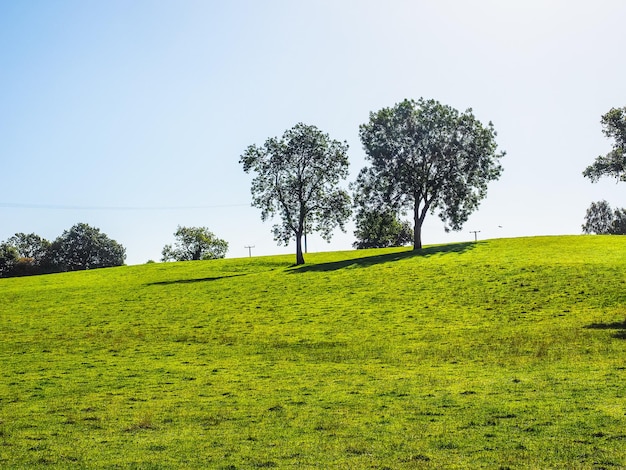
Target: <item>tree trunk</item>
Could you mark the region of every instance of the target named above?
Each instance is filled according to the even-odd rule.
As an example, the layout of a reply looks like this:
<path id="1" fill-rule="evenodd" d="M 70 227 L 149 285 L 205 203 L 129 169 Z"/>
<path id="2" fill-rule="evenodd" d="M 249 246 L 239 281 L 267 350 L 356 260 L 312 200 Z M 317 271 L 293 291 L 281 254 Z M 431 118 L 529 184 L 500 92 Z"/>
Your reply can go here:
<path id="1" fill-rule="evenodd" d="M 415 223 L 414 230 L 414 245 L 413 249 L 416 250 L 421 250 L 422 248 L 421 231 L 421 221 L 420 223 L 419 221 Z"/>
<path id="2" fill-rule="evenodd" d="M 414 209 L 414 245 L 413 250 L 421 250 L 422 248 L 421 231 L 423 219 L 420 217 L 419 208 L 416 201 Z"/>
<path id="3" fill-rule="evenodd" d="M 296 235 L 296 265 L 301 265 L 305 263 L 303 255 L 302 246 L 302 235 L 301 233 Z"/>

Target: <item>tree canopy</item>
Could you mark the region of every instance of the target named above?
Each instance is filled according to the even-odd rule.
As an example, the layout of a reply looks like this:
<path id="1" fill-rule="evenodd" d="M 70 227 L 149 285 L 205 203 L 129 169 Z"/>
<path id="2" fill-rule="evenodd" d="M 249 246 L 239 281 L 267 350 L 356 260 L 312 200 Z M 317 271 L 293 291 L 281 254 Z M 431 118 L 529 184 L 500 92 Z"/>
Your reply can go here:
<path id="1" fill-rule="evenodd" d="M 124 247 L 109 238 L 98 229 L 80 222 L 65 232 L 52 243 L 36 234 L 17 233 L 6 241 L 0 244 L 0 277 L 9 277 L 97 268 L 122 265 L 126 256 Z"/>
<path id="2" fill-rule="evenodd" d="M 255 174 L 251 187 L 252 205 L 261 209 L 261 217 L 264 222 L 278 214 L 282 221 L 273 226 L 274 239 L 280 244 L 296 239 L 296 264 L 303 264 L 302 239 L 305 230 L 309 232 L 319 232 L 323 239 L 330 241 L 335 226 L 345 230 L 345 223 L 351 215 L 350 198 L 347 192 L 339 187 L 340 181 L 347 178 L 349 164 L 347 155 L 348 147 L 347 143 L 334 140 L 314 126 L 299 123 L 280 137 L 268 138 L 263 146 L 250 145 L 240 159 L 245 172 Z"/>
<path id="3" fill-rule="evenodd" d="M 27 234 L 23 233 L 17 233 L 8 239 L 7 243 L 15 247 L 20 258 L 26 258 L 31 259 L 37 264 L 41 263 L 44 258 L 47 251 L 50 246 L 50 242 L 47 240 L 34 233 Z"/>
<path id="4" fill-rule="evenodd" d="M 207 227 L 183 227 L 179 226 L 174 234 L 176 241 L 174 246 L 170 245 L 166 245 L 162 251 L 162 261 L 167 261 L 171 260 L 176 261 L 207 260 L 212 259 L 224 258 L 228 249 L 228 243 L 224 240 L 217 238 Z"/>
<path id="5" fill-rule="evenodd" d="M 22 233 L 18 233 L 6 240 L 5 245 L 12 248 L 16 256 L 15 260 L 7 265 L 6 262 L 9 251 L 4 250 L 5 267 L 0 274 L 0 277 L 19 276 L 39 274 L 42 272 L 42 268 L 50 243 L 49 241 L 33 233 L 28 234 Z"/>
<path id="6" fill-rule="evenodd" d="M 605 200 L 593 202 L 587 210 L 585 217 L 585 222 L 582 227 L 584 233 L 591 234 L 604 234 L 621 235 L 626 234 L 626 209 L 619 209 L 612 210 L 611 205 Z"/>
<path id="7" fill-rule="evenodd" d="M 588 166 L 582 174 L 593 182 L 597 182 L 602 177 L 606 176 L 615 178 L 619 181 L 626 181 L 626 107 L 622 108 L 613 108 L 601 117 L 601 122 L 605 136 L 614 140 L 612 150 L 605 155 L 598 156 L 592 165 Z"/>
<path id="8" fill-rule="evenodd" d="M 0 277 L 7 277 L 12 275 L 19 258 L 17 249 L 13 246 L 5 242 L 0 243 Z"/>
<path id="9" fill-rule="evenodd" d="M 82 270 L 123 265 L 126 256 L 124 247 L 104 234 L 97 228 L 92 227 L 84 223 L 78 223 L 72 227 L 52 242 L 46 253 L 46 269 L 52 272 Z"/>
<path id="10" fill-rule="evenodd" d="M 380 248 L 408 245 L 413 241 L 413 231 L 409 222 L 400 220 L 397 214 L 389 210 L 364 209 L 358 211 L 355 218 L 356 228 L 354 234 L 357 240 L 353 245 L 355 249 Z"/>
<path id="11" fill-rule="evenodd" d="M 496 133 L 490 121 L 486 127 L 473 116 L 471 108 L 461 113 L 451 107 L 432 100 L 405 100 L 392 107 L 370 113 L 370 121 L 360 126 L 360 137 L 370 165 L 362 169 L 354 186 L 357 205 L 364 208 L 387 208 L 397 213 L 406 210 L 412 210 L 414 221 L 414 249 L 422 248 L 421 227 L 427 214 L 436 212 L 445 224 L 446 231 L 459 230 L 487 193 L 487 183 L 500 177 L 502 170 L 499 160 L 504 156 L 504 152 L 497 152 Z"/>

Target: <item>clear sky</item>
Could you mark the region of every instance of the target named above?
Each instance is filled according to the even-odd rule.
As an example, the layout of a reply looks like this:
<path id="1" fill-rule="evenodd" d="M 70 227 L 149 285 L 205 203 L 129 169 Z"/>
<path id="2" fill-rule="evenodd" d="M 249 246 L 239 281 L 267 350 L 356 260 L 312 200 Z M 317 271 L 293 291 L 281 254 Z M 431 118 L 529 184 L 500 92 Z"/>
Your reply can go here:
<path id="1" fill-rule="evenodd" d="M 299 122 L 315 125 L 332 137 L 350 144 L 351 181 L 366 163 L 357 130 L 371 112 L 409 98 L 431 98 L 461 110 L 471 107 L 479 121 L 495 123 L 500 149 L 506 150 L 503 175 L 461 232 L 446 234 L 435 215 L 426 220 L 423 235 L 424 244 L 472 240 L 471 230 L 480 230 L 479 238 L 579 233 L 589 203 L 605 198 L 614 207 L 626 207 L 626 184 L 607 179 L 595 184 L 582 177 L 582 170 L 612 145 L 601 133 L 600 117 L 612 107 L 626 106 L 626 2 L 619 0 L 477 0 L 439 1 L 302 0 L 200 0 L 28 0 L 0 0 L 0 241 L 18 232 L 34 233 L 52 240 L 79 221 L 95 226 L 126 247 L 128 265 L 160 259 L 162 246 L 172 242 L 176 226 L 205 226 L 230 243 L 228 257 L 248 257 L 246 246 L 254 245 L 253 255 L 295 252 L 295 246 L 278 247 L 271 237 L 271 222 L 261 223 L 259 210 L 250 207 L 250 176 L 244 173 L 238 161 L 247 146 L 278 135 Z M 338 231 L 330 244 L 310 236 L 309 251 L 351 250 L 353 225 L 344 234 Z"/>

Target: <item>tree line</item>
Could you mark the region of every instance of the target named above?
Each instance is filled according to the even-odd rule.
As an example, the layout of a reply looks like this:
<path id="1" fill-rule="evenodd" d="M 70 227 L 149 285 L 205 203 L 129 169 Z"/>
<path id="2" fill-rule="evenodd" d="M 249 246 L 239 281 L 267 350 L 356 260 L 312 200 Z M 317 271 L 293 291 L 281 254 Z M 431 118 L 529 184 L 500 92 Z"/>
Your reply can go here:
<path id="1" fill-rule="evenodd" d="M 12 277 L 62 272 L 119 266 L 123 265 L 126 257 L 126 251 L 123 246 L 96 228 L 84 223 L 78 223 L 51 242 L 36 234 L 17 233 L 5 241 L 0 243 L 0 277 Z M 174 244 L 165 245 L 162 251 L 162 261 L 185 261 L 224 258 L 228 248 L 228 242 L 218 238 L 205 227 L 179 227 L 174 234 L 176 240 Z"/>
<path id="2" fill-rule="evenodd" d="M 84 223 L 79 223 L 65 231 L 52 242 L 45 239 L 36 234 L 17 233 L 12 237 L 0 244 L 0 277 L 19 276 L 90 269 L 122 265 L 126 257 L 126 251 L 123 246 L 99 230 Z"/>
<path id="3" fill-rule="evenodd" d="M 261 209 L 261 220 L 279 219 L 271 228 L 278 245 L 296 241 L 296 265 L 304 263 L 302 240 L 307 233 L 317 232 L 329 242 L 336 227 L 344 231 L 347 221 L 354 215 L 356 241 L 353 246 L 357 249 L 406 245 L 412 243 L 415 250 L 422 249 L 421 229 L 428 214 L 437 214 L 447 230 L 459 231 L 486 196 L 488 183 L 499 178 L 503 170 L 500 161 L 506 153 L 497 149 L 496 132 L 492 123 L 483 124 L 475 118 L 471 109 L 461 112 L 437 101 L 421 99 L 404 101 L 370 114 L 369 121 L 359 126 L 359 136 L 365 152 L 367 164 L 349 187 L 351 195 L 341 185 L 348 175 L 348 143 L 332 139 L 315 126 L 299 123 L 279 137 L 268 138 L 263 145 L 250 145 L 240 157 L 244 172 L 255 174 L 251 184 L 252 206 Z M 0 277 L 89 269 L 124 264 L 125 248 L 88 224 L 77 224 L 51 243 L 35 234 L 19 233 L 0 244 Z M 613 149 L 584 170 L 583 175 L 594 182 L 607 175 L 626 182 L 626 107 L 612 109 L 602 117 L 603 134 L 614 140 Z M 224 258 L 229 245 L 205 227 L 179 227 L 174 234 L 176 242 L 165 246 L 162 251 L 162 262 Z M 591 204 L 585 216 L 584 233 L 626 234 L 626 209 L 612 209 L 606 200 Z M 401 219 L 408 214 L 412 215 L 413 224 Z"/>

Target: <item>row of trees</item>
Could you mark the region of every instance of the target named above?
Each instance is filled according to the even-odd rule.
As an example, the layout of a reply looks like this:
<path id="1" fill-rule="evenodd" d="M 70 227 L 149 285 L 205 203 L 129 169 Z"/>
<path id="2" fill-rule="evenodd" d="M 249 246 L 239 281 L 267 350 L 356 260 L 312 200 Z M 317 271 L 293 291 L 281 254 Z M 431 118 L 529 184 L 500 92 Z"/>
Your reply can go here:
<path id="1" fill-rule="evenodd" d="M 414 250 L 422 248 L 421 229 L 427 215 L 437 213 L 445 225 L 445 230 L 459 230 L 486 196 L 488 183 L 501 177 L 502 167 L 499 162 L 506 153 L 497 151 L 496 133 L 491 122 L 485 125 L 476 120 L 470 108 L 462 113 L 438 102 L 421 98 L 417 101 L 408 100 L 370 114 L 369 122 L 361 125 L 359 134 L 368 163 L 351 186 L 352 198 L 338 185 L 348 174 L 347 143 L 333 140 L 314 126 L 298 124 L 280 137 L 269 138 L 262 146 L 250 145 L 240 159 L 244 172 L 256 174 L 251 185 L 252 205 L 261 209 L 261 217 L 264 221 L 278 215 L 281 221 L 273 227 L 275 240 L 280 244 L 296 240 L 296 264 L 303 264 L 302 239 L 307 230 L 319 232 L 328 241 L 335 226 L 343 229 L 354 208 L 356 224 L 356 249 L 407 244 L 412 239 Z M 599 157 L 582 174 L 594 183 L 606 175 L 626 182 L 626 107 L 612 109 L 602 117 L 603 133 L 614 142 L 611 151 Z M 606 200 L 590 204 L 582 230 L 586 233 L 611 234 L 626 234 L 626 209 L 611 209 Z M 413 228 L 399 218 L 408 212 L 413 214 Z"/>
<path id="2" fill-rule="evenodd" d="M 51 242 L 35 234 L 17 233 L 0 244 L 0 277 L 9 277 L 90 269 L 123 265 L 126 257 L 125 248 L 99 230 L 84 223 L 78 223 Z M 180 261 L 224 258 L 228 249 L 228 243 L 217 237 L 205 227 L 179 227 L 174 234 L 176 240 L 174 245 L 166 245 L 162 252 L 162 261 Z"/>
<path id="3" fill-rule="evenodd" d="M 613 141 L 612 149 L 605 155 L 598 156 L 592 165 L 588 166 L 583 172 L 583 176 L 590 179 L 593 184 L 603 177 L 612 177 L 621 182 L 626 182 L 626 107 L 622 108 L 613 108 L 602 117 L 601 122 L 604 135 Z M 626 234 L 626 208 L 612 210 L 608 202 L 604 201 L 593 202 L 587 210 L 585 217 L 585 222 L 582 227 L 584 233 L 607 234 L 619 235 Z"/>
<path id="4" fill-rule="evenodd" d="M 333 140 L 317 128 L 300 123 L 279 137 L 268 138 L 262 146 L 250 145 L 240 159 L 244 171 L 255 175 L 251 184 L 252 205 L 260 209 L 263 221 L 278 215 L 281 221 L 273 226 L 275 240 L 280 244 L 296 240 L 296 264 L 303 264 L 302 239 L 305 230 L 318 232 L 328 241 L 335 227 L 344 228 L 354 206 L 356 213 L 356 248 L 405 244 L 411 236 L 415 251 L 422 248 L 421 228 L 428 213 L 437 213 L 445 225 L 445 230 L 459 230 L 486 196 L 488 183 L 499 178 L 503 170 L 499 161 L 506 153 L 497 151 L 496 133 L 491 122 L 484 126 L 475 118 L 471 109 L 462 112 L 433 100 L 407 100 L 371 114 L 368 122 L 360 126 L 360 139 L 365 150 L 368 163 L 351 186 L 353 198 L 338 184 L 348 176 L 348 143 Z M 413 215 L 413 230 L 399 219 L 408 211 Z"/>
<path id="5" fill-rule="evenodd" d="M 488 183 L 501 177 L 502 167 L 499 162 L 506 153 L 497 151 L 493 124 L 482 125 L 473 115 L 471 109 L 461 112 L 434 100 L 421 100 L 408 100 L 372 113 L 368 122 L 361 125 L 359 134 L 368 162 L 351 186 L 352 197 L 339 184 L 348 177 L 348 143 L 334 140 L 314 126 L 299 123 L 280 137 L 269 138 L 262 146 L 250 145 L 239 159 L 244 171 L 255 175 L 251 185 L 252 205 L 261 209 L 261 217 L 264 221 L 278 215 L 281 221 L 273 226 L 275 240 L 280 244 L 296 240 L 296 264 L 304 264 L 302 239 L 308 230 L 316 232 L 329 241 L 336 226 L 345 231 L 345 225 L 355 209 L 357 248 L 396 246 L 412 243 L 415 250 L 422 248 L 421 228 L 427 215 L 437 213 L 447 230 L 459 230 L 486 196 Z M 51 243 L 35 234 L 19 234 L 0 244 L 0 277 L 48 272 L 55 272 L 121 265 L 125 258 L 125 248 L 96 229 L 84 224 L 77 224 Z M 619 181 L 626 181 L 626 107 L 612 109 L 602 117 L 603 133 L 615 141 L 612 150 L 584 170 L 583 175 L 594 182 L 605 176 L 615 177 Z M 179 227 L 175 233 L 176 243 L 162 248 L 162 262 L 224 258 L 229 245 L 204 227 Z M 626 209 L 612 210 L 606 201 L 592 203 L 587 212 L 582 230 L 586 233 L 626 234 Z M 413 227 L 401 219 L 408 211 L 413 215 Z"/>
<path id="6" fill-rule="evenodd" d="M 18 233 L 0 244 L 0 277 L 5 277 L 80 270 L 123 265 L 126 257 L 125 247 L 111 239 L 97 228 L 92 227 L 84 223 L 80 223 L 75 225 L 51 242 L 33 233 L 29 234 Z"/>

